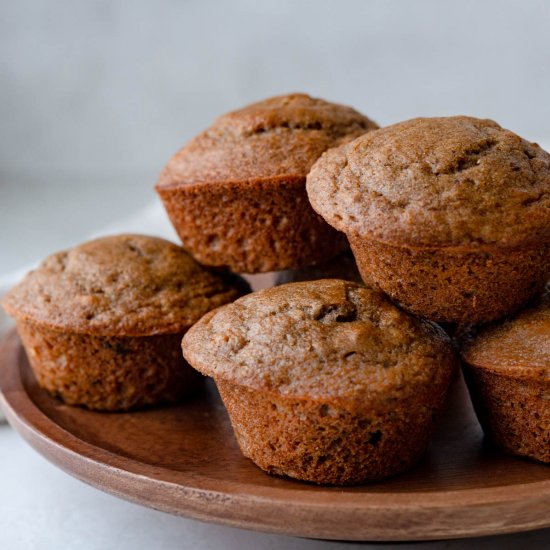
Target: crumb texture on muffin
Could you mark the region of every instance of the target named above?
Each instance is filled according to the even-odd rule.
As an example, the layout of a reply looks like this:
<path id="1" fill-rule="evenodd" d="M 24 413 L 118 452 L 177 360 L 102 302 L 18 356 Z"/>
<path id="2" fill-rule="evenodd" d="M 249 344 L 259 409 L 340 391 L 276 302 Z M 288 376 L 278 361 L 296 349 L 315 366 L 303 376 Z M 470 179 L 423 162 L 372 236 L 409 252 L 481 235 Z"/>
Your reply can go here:
<path id="1" fill-rule="evenodd" d="M 208 314 L 189 330 L 182 342 L 184 356 L 195 369 L 214 378 L 230 417 L 237 441 L 243 453 L 265 471 L 317 483 L 348 485 L 381 479 L 411 468 L 424 451 L 457 363 L 449 338 L 439 327 L 404 313 L 379 292 L 349 281 L 326 279 L 284 285 L 257 292 Z"/>
<path id="2" fill-rule="evenodd" d="M 500 323 L 493 324 L 482 329 L 470 339 L 466 338 L 461 351 L 463 356 L 467 363 L 497 372 L 502 375 L 507 375 L 518 377 L 538 378 L 550 382 L 550 285 L 547 285 L 545 292 L 531 304 L 517 315 Z"/>
<path id="3" fill-rule="evenodd" d="M 441 379 L 448 379 L 448 369 L 443 366 L 454 362 L 447 336 L 435 325 L 415 318 L 401 311 L 379 292 L 348 281 L 326 279 L 318 281 L 283 285 L 254 293 L 203 317 L 186 335 L 183 342 L 184 354 L 189 363 L 203 373 L 218 380 L 290 397 L 345 403 L 346 408 L 361 407 L 367 398 L 383 409 L 394 406 L 395 401 L 413 395 L 417 389 L 433 382 L 434 386 L 441 386 Z"/>
<path id="4" fill-rule="evenodd" d="M 50 255 L 36 270 L 29 273 L 4 299 L 3 304 L 7 312 L 19 320 L 36 322 L 51 328 L 70 332 L 101 335 L 148 336 L 156 334 L 182 333 L 207 311 L 233 300 L 246 292 L 246 283 L 236 276 L 211 272 L 198 264 L 180 247 L 163 239 L 138 235 L 119 235 L 93 240 L 69 250 Z"/>
<path id="5" fill-rule="evenodd" d="M 550 239 L 550 155 L 535 144 L 530 143 L 492 121 L 462 116 L 441 118 L 418 118 L 370 132 L 340 147 L 329 150 L 316 163 L 308 176 L 307 189 L 312 206 L 334 227 L 347 233 L 404 246 L 477 246 L 485 244 L 512 246 L 546 242 Z"/>
<path id="6" fill-rule="evenodd" d="M 550 463 L 550 286 L 547 286 L 545 293 L 514 317 L 479 329 L 462 338 L 461 347 L 464 373 L 478 418 L 487 436 L 498 446 L 510 453 Z"/>
<path id="7" fill-rule="evenodd" d="M 192 140 L 172 158 L 160 177 L 157 187 L 206 182 L 254 180 L 280 176 L 304 178 L 317 158 L 327 149 L 376 128 L 376 124 L 350 107 L 331 103 L 302 94 L 292 94 L 268 99 L 222 116 L 208 129 Z"/>
<path id="8" fill-rule="evenodd" d="M 227 266 L 233 271 L 243 273 L 258 273 L 301 267 L 326 260 L 349 247 L 346 237 L 332 228 L 311 208 L 305 190 L 305 178 L 290 180 L 283 178 L 259 181 L 252 186 L 247 182 L 218 183 L 214 185 L 184 186 L 161 191 L 162 200 L 171 220 L 185 247 L 204 265 Z"/>
<path id="9" fill-rule="evenodd" d="M 349 239 L 363 278 L 380 288 L 408 311 L 434 321 L 467 324 L 475 324 L 500 318 L 519 309 L 530 299 L 542 291 L 550 273 L 550 243 L 529 247 L 508 248 L 495 246 L 493 250 L 464 250 L 454 247 L 443 247 L 439 249 L 396 246 L 378 241 L 353 236 Z"/>
<path id="10" fill-rule="evenodd" d="M 200 375 L 185 362 L 180 352 L 181 334 L 162 334 L 145 337 L 123 336 L 112 337 L 64 332 L 49 329 L 31 322 L 18 321 L 17 328 L 25 346 L 26 352 L 39 385 L 68 405 L 79 405 L 95 410 L 117 411 L 126 410 L 162 403 L 174 403 L 197 389 L 201 380 Z"/>
<path id="11" fill-rule="evenodd" d="M 476 413 L 486 435 L 499 447 L 512 454 L 524 456 L 544 462 L 550 462 L 550 409 L 549 405 L 550 393 L 550 380 L 541 378 L 536 370 L 531 374 L 535 375 L 529 378 L 525 375 L 515 376 L 482 367 L 466 365 L 464 372 Z"/>
<path id="12" fill-rule="evenodd" d="M 243 453 L 268 473 L 325 484 L 349 485 L 382 479 L 409 469 L 422 455 L 433 427 L 433 417 L 440 404 L 442 390 L 426 387 L 413 398 L 400 403 L 393 411 L 367 407 L 369 403 L 359 412 L 348 407 L 275 395 L 220 381 L 217 386 L 229 412 L 236 438 Z"/>
<path id="13" fill-rule="evenodd" d="M 306 176 L 312 165 L 324 151 L 376 128 L 376 124 L 353 109 L 299 93 L 268 99 L 223 116 L 174 155 L 160 175 L 156 189 L 184 246 L 201 264 L 229 268 L 236 272 L 255 273 L 303 267 L 323 262 L 345 250 L 348 246 L 345 236 L 332 228 L 311 207 L 305 189 Z"/>

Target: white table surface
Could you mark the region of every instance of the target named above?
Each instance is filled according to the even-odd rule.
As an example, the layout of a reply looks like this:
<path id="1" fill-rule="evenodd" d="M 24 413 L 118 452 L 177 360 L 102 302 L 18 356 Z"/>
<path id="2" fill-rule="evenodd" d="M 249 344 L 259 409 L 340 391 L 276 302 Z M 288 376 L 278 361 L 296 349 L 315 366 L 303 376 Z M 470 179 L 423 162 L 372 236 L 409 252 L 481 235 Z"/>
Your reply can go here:
<path id="1" fill-rule="evenodd" d="M 346 548 L 452 549 L 467 547 L 477 549 L 550 548 L 550 529 L 513 535 L 456 541 L 376 545 L 318 541 L 258 533 L 175 517 L 130 503 L 104 493 L 72 478 L 46 461 L 5 424 L 0 424 L 0 550 L 50 549 L 89 550 L 165 550 L 188 548 L 199 549 L 321 549 L 334 550 Z M 0 179 L 0 277 L 56 250 L 75 244 L 103 227 L 128 216 L 154 199 L 151 187 L 155 173 L 142 174 L 132 177 L 94 176 L 75 178 L 67 175 L 54 177 L 14 175 Z"/>

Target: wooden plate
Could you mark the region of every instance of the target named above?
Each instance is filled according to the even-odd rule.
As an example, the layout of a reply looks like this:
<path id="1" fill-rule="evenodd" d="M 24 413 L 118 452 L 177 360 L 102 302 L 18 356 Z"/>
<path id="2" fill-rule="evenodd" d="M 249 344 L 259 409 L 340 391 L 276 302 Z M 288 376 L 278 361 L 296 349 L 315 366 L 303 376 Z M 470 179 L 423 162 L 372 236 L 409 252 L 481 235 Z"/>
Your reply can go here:
<path id="1" fill-rule="evenodd" d="M 461 380 L 456 383 L 434 440 L 425 458 L 413 471 L 384 482 L 353 488 L 322 487 L 267 475 L 240 454 L 227 415 L 214 386 L 209 381 L 203 394 L 182 406 L 129 413 L 98 413 L 63 405 L 38 388 L 17 335 L 13 332 L 0 348 L 0 403 L 13 427 L 40 453 L 72 475 L 100 489 L 143 505 L 175 514 L 244 528 L 316 538 L 351 540 L 413 540 L 447 538 L 513 532 L 550 526 L 550 467 L 506 456 L 485 445 Z"/>

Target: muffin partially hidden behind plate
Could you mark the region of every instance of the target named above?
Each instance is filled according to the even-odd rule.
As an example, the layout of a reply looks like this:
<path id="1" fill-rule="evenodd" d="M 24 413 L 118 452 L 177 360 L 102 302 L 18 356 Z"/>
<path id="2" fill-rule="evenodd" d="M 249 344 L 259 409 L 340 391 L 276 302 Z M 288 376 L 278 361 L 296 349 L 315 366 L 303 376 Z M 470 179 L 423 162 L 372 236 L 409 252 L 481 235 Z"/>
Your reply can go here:
<path id="1" fill-rule="evenodd" d="M 248 291 L 246 283 L 232 274 L 215 274 L 198 265 L 182 248 L 162 239 L 136 235 L 121 235 L 98 239 L 48 257 L 36 270 L 29 273 L 3 300 L 4 309 L 16 319 L 19 332 L 39 385 L 68 404 L 103 410 L 122 410 L 180 399 L 193 385 L 198 377 L 181 357 L 180 344 L 183 333 L 207 311 L 235 299 Z"/>
<path id="2" fill-rule="evenodd" d="M 410 468 L 424 453 L 432 428 L 434 416 L 442 404 L 457 361 L 447 336 L 436 325 L 417 319 L 398 309 L 383 294 L 348 281 L 329 279 L 283 285 L 254 293 L 208 314 L 189 330 L 183 340 L 183 353 L 191 365 L 215 380 L 227 409 L 242 452 L 267 472 L 319 483 L 346 485 L 381 479 Z"/>

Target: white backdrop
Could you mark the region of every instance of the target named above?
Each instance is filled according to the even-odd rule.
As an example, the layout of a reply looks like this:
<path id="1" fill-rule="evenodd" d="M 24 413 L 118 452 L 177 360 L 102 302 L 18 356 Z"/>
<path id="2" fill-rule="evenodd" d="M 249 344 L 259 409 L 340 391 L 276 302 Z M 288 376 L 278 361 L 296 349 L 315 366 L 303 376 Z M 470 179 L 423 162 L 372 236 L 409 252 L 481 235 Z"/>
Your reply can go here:
<path id="1" fill-rule="evenodd" d="M 143 172 L 153 178 L 168 156 L 192 135 L 206 126 L 220 113 L 264 97 L 289 91 L 301 91 L 353 105 L 383 125 L 420 115 L 470 114 L 494 119 L 531 140 L 542 140 L 550 134 L 550 2 L 542 0 L 279 0 L 188 1 L 174 0 L 101 0 L 78 2 L 71 0 L 2 0 L 0 31 L 0 169 L 4 172 Z"/>
<path id="2" fill-rule="evenodd" d="M 354 106 L 383 125 L 420 115 L 468 114 L 493 118 L 528 139 L 550 143 L 550 1 L 539 0 L 222 0 L 186 1 L 180 0 L 0 0 L 0 277 L 62 247 L 74 245 L 102 227 L 129 216 L 156 199 L 152 188 L 158 173 L 171 154 L 223 112 L 272 95 L 298 90 Z"/>

